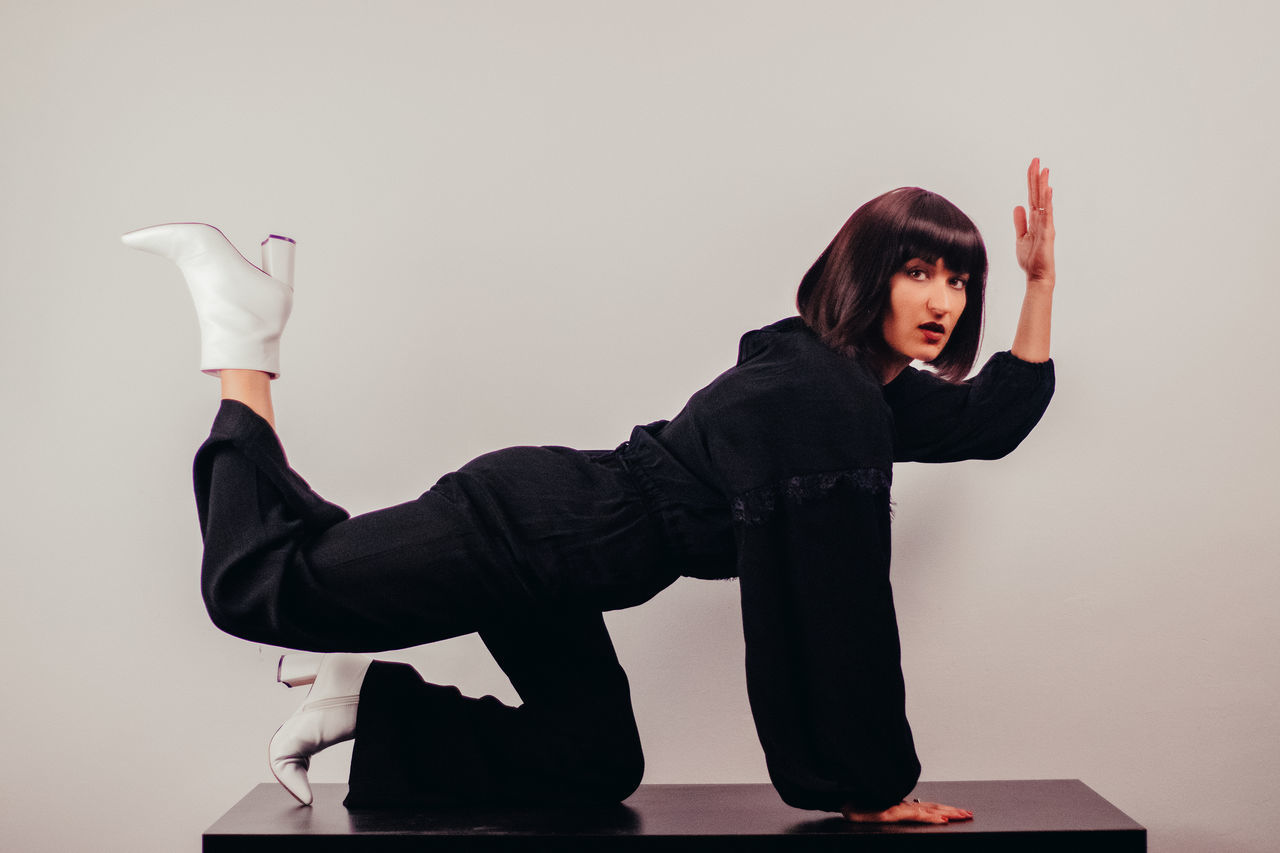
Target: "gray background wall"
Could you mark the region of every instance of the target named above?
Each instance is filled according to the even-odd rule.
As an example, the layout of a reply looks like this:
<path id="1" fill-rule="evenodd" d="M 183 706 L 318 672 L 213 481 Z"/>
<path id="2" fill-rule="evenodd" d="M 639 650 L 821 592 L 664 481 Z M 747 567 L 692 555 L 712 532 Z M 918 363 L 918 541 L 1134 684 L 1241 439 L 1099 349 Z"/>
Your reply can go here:
<path id="1" fill-rule="evenodd" d="M 1059 393 L 1040 429 L 1008 460 L 898 469 L 895 574 L 911 712 L 927 779 L 1079 777 L 1150 828 L 1153 851 L 1270 850 L 1279 831 L 1277 446 L 1274 359 L 1278 335 L 1275 6 L 1260 3 L 640 3 L 6 2 L 0 9 L 0 384 L 4 388 L 0 717 L 0 836 L 9 850 L 197 850 L 200 832 L 267 773 L 264 744 L 298 699 L 271 682 L 277 649 L 236 641 L 209 625 L 197 593 L 199 542 L 189 484 L 189 461 L 216 407 L 216 382 L 199 374 L 195 316 L 175 268 L 120 246 L 119 233 L 159 221 L 210 220 L 248 252 L 270 230 L 298 239 L 297 294 L 277 395 L 280 431 L 294 463 L 321 492 L 358 512 L 410 498 L 477 453 L 518 442 L 612 448 L 635 423 L 673 415 L 689 395 L 732 362 L 739 333 L 788 315 L 797 278 L 857 204 L 893 186 L 919 184 L 950 196 L 983 227 L 993 257 L 985 353 L 1008 347 L 1021 294 L 1009 213 L 1023 196 L 1026 160 L 1043 156 L 1057 187 L 1060 280 L 1055 330 Z M 683 581 L 645 607 L 609 617 L 633 684 L 652 782 L 764 781 L 766 776 L 745 700 L 736 584 Z M 400 653 L 432 679 L 513 698 L 476 641 Z M 318 758 L 314 778 L 343 781 L 349 751 Z"/>

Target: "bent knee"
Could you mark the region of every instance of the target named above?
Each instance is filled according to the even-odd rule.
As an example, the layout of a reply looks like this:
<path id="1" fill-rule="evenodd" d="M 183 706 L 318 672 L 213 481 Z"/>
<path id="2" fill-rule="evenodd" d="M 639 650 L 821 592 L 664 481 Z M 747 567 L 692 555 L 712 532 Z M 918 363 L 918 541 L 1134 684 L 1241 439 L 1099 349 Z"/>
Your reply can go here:
<path id="1" fill-rule="evenodd" d="M 207 563 L 202 577 L 201 592 L 207 613 L 215 626 L 228 634 L 251 641 L 282 645 L 278 627 L 279 615 L 273 583 L 260 567 L 249 566 L 242 559 L 234 571 L 210 572 Z"/>
<path id="2" fill-rule="evenodd" d="M 637 742 L 626 746 L 617 746 L 610 753 L 596 756 L 590 777 L 590 781 L 587 793 L 593 801 L 608 804 L 619 803 L 631 796 L 640 785 L 644 772 L 644 758 L 640 746 Z"/>
<path id="3" fill-rule="evenodd" d="M 204 596 L 206 611 L 215 627 L 224 632 L 236 637 L 255 642 L 263 642 L 275 645 L 279 645 L 266 624 L 250 610 L 231 607 L 213 597 Z"/>
<path id="4" fill-rule="evenodd" d="M 614 732 L 607 736 L 588 737 L 577 742 L 561 767 L 567 792 L 571 792 L 571 798 L 584 804 L 607 805 L 619 803 L 633 794 L 640 784 L 644 771 L 644 758 L 637 734 L 632 729 L 629 733 Z"/>

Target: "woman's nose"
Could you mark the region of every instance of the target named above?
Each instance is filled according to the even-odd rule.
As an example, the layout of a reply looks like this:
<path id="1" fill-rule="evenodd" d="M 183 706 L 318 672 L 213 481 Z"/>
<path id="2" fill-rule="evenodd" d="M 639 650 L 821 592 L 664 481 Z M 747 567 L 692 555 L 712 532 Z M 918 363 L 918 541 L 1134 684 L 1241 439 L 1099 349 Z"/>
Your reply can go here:
<path id="1" fill-rule="evenodd" d="M 936 285 L 930 288 L 926 306 L 933 313 L 941 316 L 951 312 L 953 294 L 944 281 L 940 286 Z"/>

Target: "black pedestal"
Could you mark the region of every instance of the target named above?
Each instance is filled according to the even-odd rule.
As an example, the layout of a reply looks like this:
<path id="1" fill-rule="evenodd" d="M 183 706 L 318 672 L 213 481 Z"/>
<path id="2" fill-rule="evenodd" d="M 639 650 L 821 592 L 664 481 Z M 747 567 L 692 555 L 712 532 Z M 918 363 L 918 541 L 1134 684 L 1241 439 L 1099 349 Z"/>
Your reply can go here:
<path id="1" fill-rule="evenodd" d="M 830 814 L 792 809 L 766 784 L 714 785 L 644 785 L 621 806 L 590 809 L 510 809 L 476 808 L 422 811 L 348 811 L 341 805 L 347 786 L 339 784 L 316 784 L 314 806 L 302 807 L 277 784 L 260 784 L 203 834 L 203 851 L 346 851 L 361 850 L 484 851 L 689 851 L 927 851 L 999 853 L 1003 851 L 1146 851 L 1146 830 L 1078 780 L 922 782 L 912 796 L 974 810 L 974 820 L 943 825 L 854 825 Z"/>

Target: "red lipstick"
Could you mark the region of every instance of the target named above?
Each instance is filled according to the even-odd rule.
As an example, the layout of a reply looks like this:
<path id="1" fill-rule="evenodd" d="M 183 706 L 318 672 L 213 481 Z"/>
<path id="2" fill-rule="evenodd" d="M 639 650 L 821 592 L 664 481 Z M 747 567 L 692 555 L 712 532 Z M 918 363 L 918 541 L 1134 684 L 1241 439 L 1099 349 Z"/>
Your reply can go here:
<path id="1" fill-rule="evenodd" d="M 930 344 L 936 344 L 942 341 L 945 334 L 945 329 L 940 323 L 932 322 L 928 322 L 919 325 L 918 327 L 922 332 L 926 342 Z"/>

